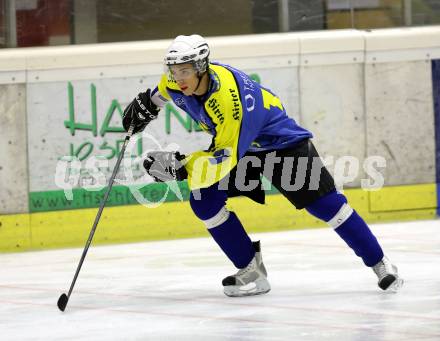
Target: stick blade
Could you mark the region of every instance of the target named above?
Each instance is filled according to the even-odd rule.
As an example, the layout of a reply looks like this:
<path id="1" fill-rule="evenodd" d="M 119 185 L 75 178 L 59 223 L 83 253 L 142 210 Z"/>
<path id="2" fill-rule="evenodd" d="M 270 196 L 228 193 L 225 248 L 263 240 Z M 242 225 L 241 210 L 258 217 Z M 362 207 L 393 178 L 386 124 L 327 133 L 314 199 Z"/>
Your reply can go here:
<path id="1" fill-rule="evenodd" d="M 68 297 L 64 292 L 59 298 L 57 304 L 57 305 L 60 310 L 60 311 L 64 311 L 67 305 L 69 297 L 68 299 Z"/>

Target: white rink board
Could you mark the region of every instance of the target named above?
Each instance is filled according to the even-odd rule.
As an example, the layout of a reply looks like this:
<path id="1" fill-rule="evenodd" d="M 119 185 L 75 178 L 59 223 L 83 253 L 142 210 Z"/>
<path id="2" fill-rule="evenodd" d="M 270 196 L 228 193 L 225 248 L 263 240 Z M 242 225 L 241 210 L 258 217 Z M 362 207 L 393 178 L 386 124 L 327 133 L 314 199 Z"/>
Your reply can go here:
<path id="1" fill-rule="evenodd" d="M 360 170 L 354 182 L 347 183 L 347 187 L 360 187 L 361 179 L 367 178 L 362 166 L 366 153 L 365 118 L 363 95 L 363 65 L 358 63 L 327 66 L 304 66 L 300 67 L 301 119 L 302 125 L 313 133 L 316 147 L 320 155 L 324 157 L 333 157 L 335 161 L 342 156 L 351 156 L 356 157 L 360 164 Z M 334 163 L 328 167 L 331 172 L 334 168 Z"/>
<path id="2" fill-rule="evenodd" d="M 0 87 L 0 111 L 1 115 L 0 134 L 0 213 L 23 213 L 27 211 L 28 207 L 28 177 L 27 160 L 26 117 L 26 100 L 25 86 L 22 84 L 2 84 Z"/>
<path id="3" fill-rule="evenodd" d="M 235 271 L 211 239 L 193 239 L 91 248 L 66 311 L 61 314 L 55 305 L 59 295 L 68 288 L 82 251 L 78 249 L 0 255 L 2 270 L 0 288 L 0 339 L 9 341 L 74 339 L 89 340 L 235 340 L 374 341 L 417 340 L 436 341 L 440 339 L 440 272 L 438 268 L 440 253 L 439 220 L 371 226 L 387 254 L 398 267 L 406 283 L 398 294 L 382 292 L 376 285 L 376 276 L 362 264 L 331 229 L 323 229 L 261 234 L 253 237 L 261 238 L 264 258 L 273 290 L 266 295 L 243 298 L 228 298 L 222 294 L 221 279 Z"/>
<path id="4" fill-rule="evenodd" d="M 435 153 L 434 124 L 433 101 L 431 73 L 431 62 L 422 61 L 369 64 L 365 64 L 365 93 L 366 121 L 368 138 L 367 155 L 382 155 L 387 161 L 387 167 L 383 169 L 386 186 L 425 183 L 435 183 Z"/>

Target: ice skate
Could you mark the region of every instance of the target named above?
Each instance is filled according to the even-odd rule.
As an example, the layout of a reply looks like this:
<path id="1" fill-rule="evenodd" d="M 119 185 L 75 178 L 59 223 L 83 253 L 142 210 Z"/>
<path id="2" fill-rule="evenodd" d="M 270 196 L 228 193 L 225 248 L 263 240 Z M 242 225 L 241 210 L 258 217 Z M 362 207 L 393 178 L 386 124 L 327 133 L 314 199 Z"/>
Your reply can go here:
<path id="1" fill-rule="evenodd" d="M 388 258 L 385 255 L 382 260 L 378 263 L 372 267 L 373 271 L 374 271 L 378 278 L 378 286 L 383 290 L 398 291 L 402 287 L 403 283 L 403 279 L 399 277 L 397 267 L 390 262 Z"/>
<path id="2" fill-rule="evenodd" d="M 239 270 L 235 275 L 229 276 L 223 279 L 222 283 L 224 287 L 224 294 L 231 297 L 236 297 L 257 295 L 266 293 L 270 291 L 270 285 L 267 279 L 267 272 L 263 263 L 260 246 L 260 242 L 252 242 L 256 252 L 255 256 L 249 264 L 244 268 Z"/>

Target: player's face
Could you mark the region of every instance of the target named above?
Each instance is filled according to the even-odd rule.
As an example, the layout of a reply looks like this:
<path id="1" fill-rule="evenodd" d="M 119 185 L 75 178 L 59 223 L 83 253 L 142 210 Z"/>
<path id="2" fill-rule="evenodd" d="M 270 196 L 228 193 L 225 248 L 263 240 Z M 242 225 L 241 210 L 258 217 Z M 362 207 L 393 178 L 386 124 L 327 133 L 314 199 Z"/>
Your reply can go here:
<path id="1" fill-rule="evenodd" d="M 189 96 L 193 94 L 197 87 L 199 82 L 197 75 L 197 73 L 192 64 L 188 63 L 186 64 L 182 64 L 170 66 L 170 71 L 174 79 L 177 83 L 184 95 Z"/>

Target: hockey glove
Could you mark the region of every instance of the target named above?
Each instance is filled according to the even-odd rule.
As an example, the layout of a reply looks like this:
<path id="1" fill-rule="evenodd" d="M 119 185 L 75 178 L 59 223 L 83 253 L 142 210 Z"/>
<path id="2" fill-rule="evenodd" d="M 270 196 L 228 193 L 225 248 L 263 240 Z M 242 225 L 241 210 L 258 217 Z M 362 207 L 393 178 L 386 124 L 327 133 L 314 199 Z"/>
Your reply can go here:
<path id="1" fill-rule="evenodd" d="M 188 175 L 186 169 L 180 161 L 186 157 L 178 152 L 153 151 L 148 153 L 146 158 L 143 163 L 143 165 L 149 175 L 153 177 L 156 182 L 163 182 L 176 180 L 181 181 L 186 179 Z"/>
<path id="2" fill-rule="evenodd" d="M 157 118 L 159 112 L 159 108 L 152 102 L 151 97 L 151 90 L 147 88 L 147 91 L 139 93 L 133 101 L 128 105 L 124 111 L 123 116 L 123 127 L 127 132 L 132 122 L 134 125 L 134 129 L 133 134 L 139 132 L 143 131 L 150 121 Z"/>

